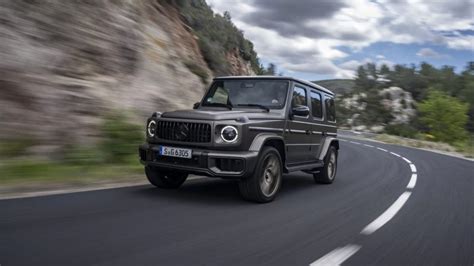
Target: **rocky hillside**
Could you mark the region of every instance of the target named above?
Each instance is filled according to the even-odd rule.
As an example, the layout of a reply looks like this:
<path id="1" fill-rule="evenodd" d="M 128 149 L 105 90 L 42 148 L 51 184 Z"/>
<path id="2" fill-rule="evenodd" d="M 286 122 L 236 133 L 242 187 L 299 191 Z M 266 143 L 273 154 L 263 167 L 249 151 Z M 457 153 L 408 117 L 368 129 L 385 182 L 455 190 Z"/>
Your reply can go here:
<path id="1" fill-rule="evenodd" d="M 216 74 L 251 75 L 258 71 L 259 63 L 252 45 L 232 23 L 229 17 L 215 15 L 203 0 L 187 1 L 154 0 L 132 1 L 63 1 L 59 0 L 41 1 L 18 0 L 14 1 L 1 1 L 0 6 L 0 39 L 0 139 L 20 138 L 31 139 L 45 147 L 53 149 L 65 144 L 76 143 L 93 143 L 101 136 L 98 128 L 105 114 L 118 111 L 127 111 L 139 125 L 153 111 L 189 107 L 201 97 L 208 82 Z M 203 20 L 208 24 L 212 22 L 222 26 L 228 36 L 234 36 L 235 42 L 216 39 L 211 35 L 212 31 L 201 27 Z M 215 53 L 209 54 L 215 46 L 223 47 Z"/>
<path id="2" fill-rule="evenodd" d="M 415 107 L 416 103 L 410 93 L 398 87 L 391 87 L 382 89 L 378 92 L 379 100 L 375 103 L 388 112 L 388 120 L 384 123 L 373 123 L 367 122 L 367 114 L 372 112 L 367 108 L 370 103 L 368 93 L 362 92 L 352 94 L 345 97 L 338 97 L 339 110 L 343 113 L 339 115 L 340 120 L 338 122 L 340 126 L 348 127 L 354 130 L 363 131 L 367 131 L 379 133 L 383 132 L 387 124 L 392 125 L 408 124 L 416 115 L 416 111 Z"/>
<path id="3" fill-rule="evenodd" d="M 360 66 L 357 70 L 352 89 L 347 93 L 337 95 L 337 113 L 339 126 L 347 127 L 358 130 L 381 132 L 408 137 L 448 142 L 462 148 L 464 144 L 468 146 L 474 130 L 474 62 L 467 62 L 466 66 L 461 72 L 456 72 L 454 67 L 446 66 L 437 68 L 425 62 L 418 65 L 396 65 L 390 68 L 384 65 L 380 66 L 370 63 Z M 341 83 L 336 80 L 328 83 L 339 87 Z"/>

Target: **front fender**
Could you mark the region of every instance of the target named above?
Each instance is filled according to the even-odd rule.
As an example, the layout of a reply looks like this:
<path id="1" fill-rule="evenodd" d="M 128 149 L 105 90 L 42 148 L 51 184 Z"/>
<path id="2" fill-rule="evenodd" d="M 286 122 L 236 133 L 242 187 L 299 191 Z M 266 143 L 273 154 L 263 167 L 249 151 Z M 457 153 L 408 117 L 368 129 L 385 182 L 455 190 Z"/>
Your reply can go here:
<path id="1" fill-rule="evenodd" d="M 264 144 L 267 140 L 279 140 L 283 142 L 284 145 L 283 137 L 280 135 L 273 133 L 261 133 L 257 135 L 256 135 L 249 148 L 249 151 L 254 151 L 259 152 Z"/>

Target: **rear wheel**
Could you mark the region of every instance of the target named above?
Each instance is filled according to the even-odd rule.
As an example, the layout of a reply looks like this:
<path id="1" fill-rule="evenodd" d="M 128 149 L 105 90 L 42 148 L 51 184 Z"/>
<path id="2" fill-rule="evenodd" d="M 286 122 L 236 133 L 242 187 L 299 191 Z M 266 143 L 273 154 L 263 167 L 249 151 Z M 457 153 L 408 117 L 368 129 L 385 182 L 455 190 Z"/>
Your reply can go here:
<path id="1" fill-rule="evenodd" d="M 282 175 L 282 164 L 279 152 L 274 147 L 265 147 L 260 154 L 255 171 L 252 176 L 239 182 L 239 189 L 244 199 L 263 203 L 272 201 L 275 197 L 281 185 Z"/>
<path id="2" fill-rule="evenodd" d="M 162 171 L 157 168 L 149 166 L 145 166 L 145 172 L 147 177 L 150 183 L 157 187 L 161 188 L 174 189 L 178 188 L 184 183 L 187 178 L 188 174 L 180 172 L 170 172 Z"/>
<path id="3" fill-rule="evenodd" d="M 334 180 L 336 176 L 337 168 L 337 158 L 338 154 L 337 150 L 334 146 L 330 146 L 324 160 L 324 166 L 319 173 L 317 173 L 313 174 L 313 177 L 316 183 L 329 184 L 331 184 Z"/>

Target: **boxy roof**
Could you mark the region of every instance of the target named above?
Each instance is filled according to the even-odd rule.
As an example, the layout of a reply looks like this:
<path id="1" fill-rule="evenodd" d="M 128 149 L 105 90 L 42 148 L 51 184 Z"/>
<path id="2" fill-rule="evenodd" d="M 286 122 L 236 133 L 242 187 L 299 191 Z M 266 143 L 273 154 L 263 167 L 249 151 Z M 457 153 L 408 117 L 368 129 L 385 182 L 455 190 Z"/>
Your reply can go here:
<path id="1" fill-rule="evenodd" d="M 223 76 L 221 77 L 217 77 L 213 79 L 215 80 L 236 79 L 264 79 L 283 80 L 287 80 L 297 82 L 308 86 L 322 91 L 326 93 L 334 96 L 333 92 L 321 86 L 308 81 L 303 80 L 292 77 L 280 76 Z"/>

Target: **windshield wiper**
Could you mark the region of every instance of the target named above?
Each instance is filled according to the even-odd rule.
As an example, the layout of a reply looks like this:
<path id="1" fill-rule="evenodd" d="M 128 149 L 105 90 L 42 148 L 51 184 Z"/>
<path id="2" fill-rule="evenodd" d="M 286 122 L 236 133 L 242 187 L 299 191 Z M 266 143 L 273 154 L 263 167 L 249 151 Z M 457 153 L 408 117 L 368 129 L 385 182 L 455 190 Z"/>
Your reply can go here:
<path id="1" fill-rule="evenodd" d="M 264 105 L 258 104 L 237 104 L 237 106 L 241 106 L 256 107 L 266 110 L 268 113 L 270 110 L 270 108 Z"/>
<path id="2" fill-rule="evenodd" d="M 204 105 L 208 106 L 212 106 L 225 107 L 229 109 L 229 110 L 233 110 L 232 109 L 233 106 L 229 104 L 219 103 L 207 103 Z"/>

